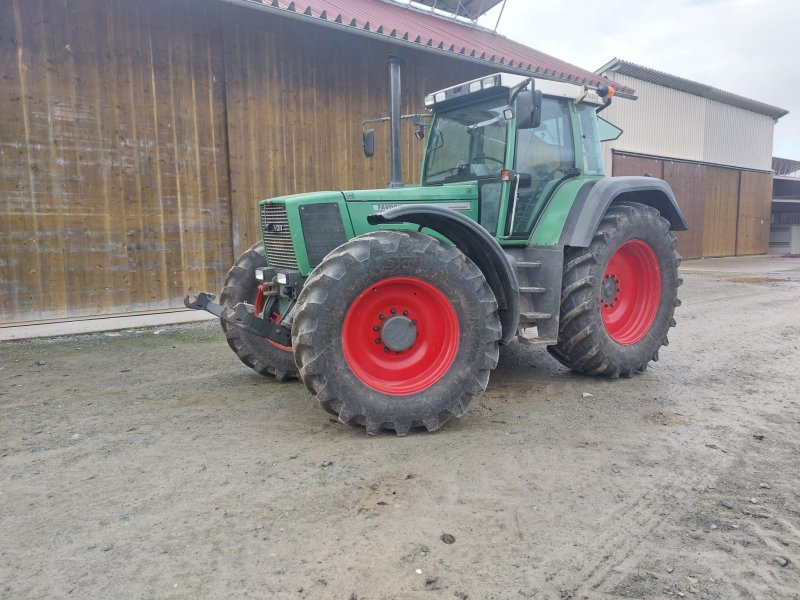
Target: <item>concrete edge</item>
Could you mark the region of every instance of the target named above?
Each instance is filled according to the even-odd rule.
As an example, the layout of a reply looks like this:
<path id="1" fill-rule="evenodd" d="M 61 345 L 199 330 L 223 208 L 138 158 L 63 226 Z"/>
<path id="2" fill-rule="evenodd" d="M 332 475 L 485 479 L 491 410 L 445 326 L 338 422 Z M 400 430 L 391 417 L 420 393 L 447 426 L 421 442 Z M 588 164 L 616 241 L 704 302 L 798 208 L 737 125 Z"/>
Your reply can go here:
<path id="1" fill-rule="evenodd" d="M 101 317 L 79 320 L 64 321 L 52 323 L 12 325 L 0 326 L 0 341 L 18 340 L 69 335 L 75 335 L 154 326 L 178 324 L 218 319 L 206 311 L 186 310 L 123 316 Z"/>

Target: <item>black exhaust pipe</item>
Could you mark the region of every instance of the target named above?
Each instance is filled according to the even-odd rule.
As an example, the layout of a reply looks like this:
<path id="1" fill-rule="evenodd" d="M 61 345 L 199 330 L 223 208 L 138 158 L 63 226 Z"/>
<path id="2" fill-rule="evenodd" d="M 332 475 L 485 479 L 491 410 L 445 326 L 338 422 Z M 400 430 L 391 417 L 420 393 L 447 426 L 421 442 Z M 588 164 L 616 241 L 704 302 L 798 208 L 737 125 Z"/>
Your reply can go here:
<path id="1" fill-rule="evenodd" d="M 401 117 L 400 106 L 401 84 L 401 65 L 405 64 L 404 60 L 398 56 L 394 55 L 389 55 L 390 71 L 390 116 L 391 138 L 391 181 L 389 185 L 390 188 L 400 188 L 404 186 L 402 179 L 401 133 Z"/>

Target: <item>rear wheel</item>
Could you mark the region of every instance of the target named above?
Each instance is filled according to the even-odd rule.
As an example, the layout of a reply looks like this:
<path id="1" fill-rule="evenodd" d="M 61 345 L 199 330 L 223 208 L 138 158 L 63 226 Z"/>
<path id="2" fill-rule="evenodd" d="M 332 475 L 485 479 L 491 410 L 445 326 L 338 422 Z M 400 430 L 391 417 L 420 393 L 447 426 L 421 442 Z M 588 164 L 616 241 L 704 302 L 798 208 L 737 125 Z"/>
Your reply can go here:
<path id="1" fill-rule="evenodd" d="M 365 426 L 370 435 L 386 428 L 404 436 L 411 427 L 423 426 L 433 432 L 452 415 L 463 415 L 473 395 L 486 389 L 490 370 L 496 367 L 501 330 L 495 297 L 479 269 L 456 248 L 444 245 L 432 237 L 415 232 L 379 231 L 350 240 L 325 258 L 308 278 L 300 295 L 292 333 L 292 341 L 301 378 L 327 411 L 335 413 L 343 423 Z"/>
<path id="2" fill-rule="evenodd" d="M 283 346 L 238 327 L 229 325 L 225 321 L 220 320 L 229 345 L 243 363 L 260 374 L 273 376 L 280 381 L 297 377 L 297 371 L 290 346 Z M 255 268 L 267 266 L 263 243 L 257 243 L 241 255 L 226 277 L 225 285 L 220 296 L 220 305 L 231 309 L 240 302 L 246 302 L 255 306 L 255 314 L 260 316 L 265 306 L 265 299 L 259 288 L 260 282 L 255 277 Z"/>
<path id="3" fill-rule="evenodd" d="M 668 329 L 676 324 L 673 317 L 675 307 L 679 305 L 677 290 L 682 281 L 678 276 L 679 255 L 675 250 L 676 240 L 669 230 L 669 224 L 654 208 L 631 202 L 611 206 L 601 222 L 589 248 L 569 248 L 565 256 L 558 343 L 547 350 L 565 366 L 579 372 L 610 377 L 629 376 L 644 371 L 651 360 L 658 360 L 658 352 L 662 345 L 668 345 Z"/>

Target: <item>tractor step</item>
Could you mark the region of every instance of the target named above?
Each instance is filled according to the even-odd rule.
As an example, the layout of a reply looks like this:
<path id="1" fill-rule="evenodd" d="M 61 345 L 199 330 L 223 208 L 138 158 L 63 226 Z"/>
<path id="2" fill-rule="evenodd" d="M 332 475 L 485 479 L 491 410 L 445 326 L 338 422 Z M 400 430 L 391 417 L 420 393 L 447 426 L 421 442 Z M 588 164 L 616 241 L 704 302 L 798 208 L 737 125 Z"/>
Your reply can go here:
<path id="1" fill-rule="evenodd" d="M 520 293 L 542 293 L 546 292 L 546 288 L 544 287 L 539 287 L 531 286 L 529 287 L 520 287 L 519 289 Z"/>
<path id="2" fill-rule="evenodd" d="M 520 261 L 515 263 L 515 266 L 519 268 L 537 268 L 541 267 L 541 261 Z"/>
<path id="3" fill-rule="evenodd" d="M 553 316 L 549 313 L 539 312 L 526 312 L 519 315 L 526 320 L 532 322 L 551 318 Z"/>
<path id="4" fill-rule="evenodd" d="M 519 329 L 517 337 L 518 342 L 525 345 L 538 345 L 545 344 L 550 345 L 558 343 L 556 339 L 540 336 L 538 331 L 538 327 L 528 327 L 530 328 Z"/>

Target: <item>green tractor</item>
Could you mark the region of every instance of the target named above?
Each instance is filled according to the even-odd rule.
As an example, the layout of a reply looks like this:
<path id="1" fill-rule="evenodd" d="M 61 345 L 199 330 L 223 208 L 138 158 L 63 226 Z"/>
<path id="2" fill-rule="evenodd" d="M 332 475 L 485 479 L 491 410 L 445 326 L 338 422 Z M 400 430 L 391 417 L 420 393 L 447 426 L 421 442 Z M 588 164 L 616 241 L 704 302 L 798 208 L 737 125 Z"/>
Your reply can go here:
<path id="1" fill-rule="evenodd" d="M 466 82 L 428 95 L 424 104 L 431 114 L 415 117 L 418 138 L 427 138 L 419 186 L 400 182 L 399 60 L 392 58 L 392 164 L 392 182 L 388 189 L 308 193 L 265 200 L 258 203 L 263 240 L 244 253 L 230 270 L 218 302 L 207 292 L 185 299 L 186 306 L 219 315 L 229 346 L 248 367 L 279 380 L 299 377 L 327 410 L 344 423 L 365 427 L 369 435 L 392 429 L 400 437 L 416 426 L 436 431 L 452 416 L 462 416 L 473 396 L 485 390 L 499 357 L 499 346 L 516 340 L 545 345 L 554 358 L 576 372 L 613 378 L 641 373 L 667 343 L 680 283 L 674 231 L 688 229 L 668 183 L 652 177 L 605 177 L 600 142 L 622 133 L 597 115 L 609 103 L 613 88 L 588 89 L 584 86 L 501 73 Z M 364 132 L 365 153 L 372 154 L 373 133 Z"/>

